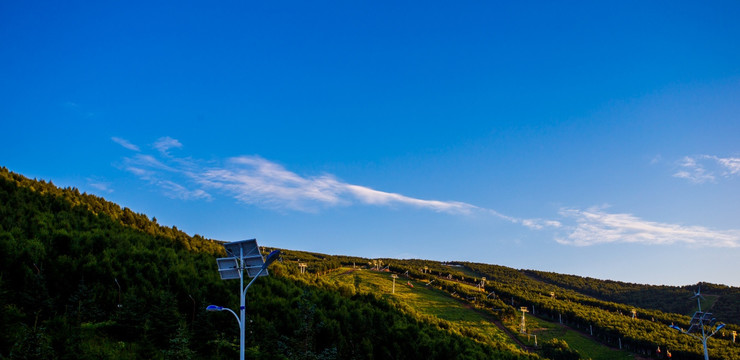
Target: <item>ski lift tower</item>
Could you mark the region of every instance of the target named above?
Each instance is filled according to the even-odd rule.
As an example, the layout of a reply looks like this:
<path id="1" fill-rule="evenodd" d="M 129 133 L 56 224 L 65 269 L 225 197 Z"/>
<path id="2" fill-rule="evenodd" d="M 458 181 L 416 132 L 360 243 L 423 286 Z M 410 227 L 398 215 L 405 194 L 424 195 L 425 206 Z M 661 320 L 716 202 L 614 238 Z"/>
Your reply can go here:
<path id="1" fill-rule="evenodd" d="M 240 316 L 237 316 L 235 312 L 231 309 L 215 305 L 210 305 L 205 309 L 208 311 L 227 311 L 232 313 L 236 318 L 239 323 L 240 331 L 240 360 L 244 360 L 245 356 L 245 299 L 247 290 L 254 282 L 259 277 L 268 275 L 267 267 L 279 257 L 280 250 L 274 250 L 264 259 L 257 244 L 256 239 L 251 239 L 232 242 L 224 244 L 225 249 L 228 257 L 217 259 L 218 270 L 222 280 L 236 279 L 240 279 Z M 248 277 L 253 279 L 244 288 L 244 272 Z"/>
<path id="2" fill-rule="evenodd" d="M 720 324 L 715 327 L 716 319 L 712 317 L 712 313 L 702 312 L 701 309 L 701 299 L 705 299 L 700 293 L 700 287 L 699 289 L 692 298 L 697 298 L 698 310 L 692 317 L 689 328 L 685 331 L 676 325 L 670 325 L 670 327 L 683 333 L 689 335 L 702 341 L 705 360 L 709 360 L 707 346 L 707 339 L 715 334 L 725 326 L 725 324 Z"/>
<path id="3" fill-rule="evenodd" d="M 525 306 L 519 308 L 522 313 L 522 317 L 520 325 L 520 332 L 524 334 L 526 332 L 525 313 L 529 312 L 527 307 Z"/>

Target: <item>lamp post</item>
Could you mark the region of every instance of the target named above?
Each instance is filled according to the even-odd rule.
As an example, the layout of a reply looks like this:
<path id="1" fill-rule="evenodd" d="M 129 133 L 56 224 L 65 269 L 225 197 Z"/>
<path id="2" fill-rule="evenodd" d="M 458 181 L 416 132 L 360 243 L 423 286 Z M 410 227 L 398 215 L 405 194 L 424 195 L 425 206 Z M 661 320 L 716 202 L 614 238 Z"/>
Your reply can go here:
<path id="1" fill-rule="evenodd" d="M 676 325 L 670 325 L 669 327 L 698 339 L 702 341 L 704 356 L 704 360 L 709 360 L 707 345 L 707 339 L 715 334 L 720 330 L 725 327 L 725 324 L 718 324 L 711 333 L 707 334 L 708 331 L 705 331 L 705 326 L 709 326 L 709 331 L 715 325 L 716 319 L 712 317 L 712 313 L 701 312 L 701 300 L 703 297 L 700 293 L 700 289 L 694 295 L 698 303 L 698 311 L 695 312 L 691 320 L 689 328 L 685 331 Z M 698 336 L 699 329 L 701 332 L 701 336 Z M 697 331 L 697 335 L 693 333 Z"/>
<path id="2" fill-rule="evenodd" d="M 228 308 L 215 305 L 210 305 L 205 309 L 208 311 L 228 311 L 232 313 L 239 323 L 240 333 L 240 360 L 244 360 L 245 356 L 245 299 L 247 290 L 259 276 L 267 276 L 267 267 L 279 257 L 280 250 L 274 250 L 263 260 L 255 239 L 253 239 L 223 244 L 227 252 L 232 257 L 216 259 L 222 280 L 240 278 L 240 315 Z M 253 279 L 244 288 L 244 271 L 247 270 L 247 275 Z"/>
<path id="3" fill-rule="evenodd" d="M 116 284 L 118 287 L 118 302 L 117 307 L 120 308 L 122 307 L 121 298 L 121 287 L 117 279 L 118 278 L 114 278 L 114 280 Z"/>

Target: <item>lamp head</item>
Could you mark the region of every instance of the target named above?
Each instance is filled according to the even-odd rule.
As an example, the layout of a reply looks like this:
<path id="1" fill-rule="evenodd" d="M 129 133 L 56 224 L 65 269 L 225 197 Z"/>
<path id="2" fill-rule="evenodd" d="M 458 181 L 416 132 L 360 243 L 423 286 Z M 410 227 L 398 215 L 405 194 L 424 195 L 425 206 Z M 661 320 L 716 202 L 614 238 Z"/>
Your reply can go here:
<path id="1" fill-rule="evenodd" d="M 220 306 L 214 305 L 210 305 L 206 307 L 206 311 L 223 311 L 224 308 Z"/>
<path id="2" fill-rule="evenodd" d="M 281 250 L 274 250 L 268 254 L 265 259 L 265 261 L 263 265 L 263 268 L 266 268 L 279 257 L 280 251 Z"/>

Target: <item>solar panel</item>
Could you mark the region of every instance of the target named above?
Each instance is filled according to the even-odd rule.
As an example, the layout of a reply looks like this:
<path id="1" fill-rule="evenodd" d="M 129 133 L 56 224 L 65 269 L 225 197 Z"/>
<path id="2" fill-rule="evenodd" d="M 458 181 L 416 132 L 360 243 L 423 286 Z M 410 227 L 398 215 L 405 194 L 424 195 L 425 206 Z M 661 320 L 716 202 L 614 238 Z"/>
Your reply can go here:
<path id="1" fill-rule="evenodd" d="M 248 277 L 253 277 L 257 275 L 261 269 L 264 263 L 264 259 L 261 254 L 256 239 L 242 240 L 223 244 L 228 257 L 216 259 L 222 280 L 233 279 L 237 279 L 240 277 L 239 272 L 238 260 L 241 256 L 242 265 L 246 271 Z M 268 272 L 266 268 L 260 276 L 267 276 Z"/>
<path id="2" fill-rule="evenodd" d="M 258 274 L 262 267 L 264 263 L 263 257 L 260 255 L 256 256 L 248 257 L 243 258 L 245 269 L 247 272 L 248 277 L 252 278 Z M 260 276 L 267 276 L 269 270 L 265 269 Z"/>
<path id="3" fill-rule="evenodd" d="M 689 329 L 688 327 L 687 333 L 691 333 L 696 331 L 700 331 L 702 326 L 709 325 L 712 321 L 712 313 L 696 312 L 691 319 Z"/>
<path id="4" fill-rule="evenodd" d="M 240 250 L 243 252 L 242 256 L 248 256 L 261 255 L 257 243 L 256 239 L 249 239 L 247 240 L 242 240 L 226 243 L 225 242 L 224 247 L 229 257 L 240 257 Z"/>
<path id="5" fill-rule="evenodd" d="M 232 279 L 236 279 L 240 278 L 240 274 L 238 268 L 238 263 L 236 258 L 218 258 L 217 263 L 219 271 L 220 276 L 222 280 Z"/>

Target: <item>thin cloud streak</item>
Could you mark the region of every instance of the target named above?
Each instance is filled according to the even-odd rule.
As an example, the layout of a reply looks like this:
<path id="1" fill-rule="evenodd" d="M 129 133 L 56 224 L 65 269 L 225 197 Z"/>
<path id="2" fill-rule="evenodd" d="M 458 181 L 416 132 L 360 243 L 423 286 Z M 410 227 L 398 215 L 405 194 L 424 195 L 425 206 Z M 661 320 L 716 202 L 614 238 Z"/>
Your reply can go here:
<path id="1" fill-rule="evenodd" d="M 139 147 L 131 143 L 125 139 L 124 139 L 117 137 L 112 137 L 111 140 L 117 143 L 123 147 L 130 150 L 138 152 L 140 151 Z"/>
<path id="2" fill-rule="evenodd" d="M 344 188 L 362 202 L 366 204 L 379 205 L 389 205 L 397 203 L 414 206 L 414 207 L 425 208 L 439 212 L 465 214 L 469 214 L 474 210 L 481 209 L 476 206 L 461 202 L 449 201 L 425 200 L 413 198 L 395 193 L 384 192 L 361 186 L 348 184 L 341 184 Z"/>
<path id="3" fill-rule="evenodd" d="M 586 210 L 568 209 L 561 209 L 560 214 L 564 217 L 575 220 L 576 225 L 564 227 L 567 234 L 563 237 L 557 237 L 556 241 L 562 244 L 578 246 L 587 246 L 608 243 L 634 243 L 650 245 L 664 245 L 683 244 L 698 247 L 720 247 L 731 248 L 740 247 L 740 230 L 719 231 L 700 226 L 691 226 L 654 222 L 641 219 L 631 214 L 616 214 L 608 213 L 597 207 L 593 207 Z"/>
<path id="4" fill-rule="evenodd" d="M 203 190 L 199 189 L 191 190 L 175 182 L 167 180 L 158 180 L 154 183 L 163 189 L 165 196 L 176 199 L 189 200 L 193 199 L 196 200 L 198 199 L 211 200 L 211 195 Z"/>
<path id="5" fill-rule="evenodd" d="M 724 158 L 712 155 L 700 155 L 696 156 L 687 156 L 683 158 L 679 165 L 681 169 L 672 175 L 675 177 L 685 179 L 697 184 L 708 182 L 715 182 L 718 176 L 725 178 L 735 177 L 740 175 L 740 158 L 734 157 L 726 157 Z"/>
<path id="6" fill-rule="evenodd" d="M 108 182 L 107 182 L 92 178 L 88 178 L 87 181 L 88 181 L 88 185 L 100 191 L 102 191 L 108 193 L 113 193 L 114 191 L 110 186 L 112 185 Z"/>

